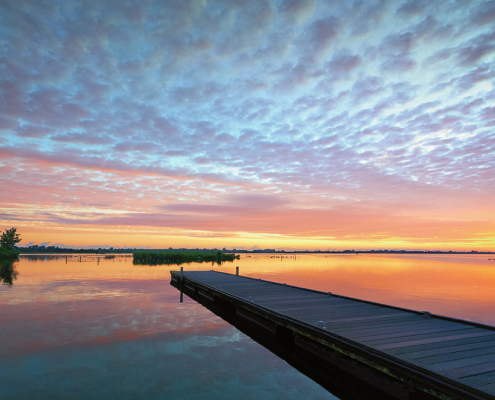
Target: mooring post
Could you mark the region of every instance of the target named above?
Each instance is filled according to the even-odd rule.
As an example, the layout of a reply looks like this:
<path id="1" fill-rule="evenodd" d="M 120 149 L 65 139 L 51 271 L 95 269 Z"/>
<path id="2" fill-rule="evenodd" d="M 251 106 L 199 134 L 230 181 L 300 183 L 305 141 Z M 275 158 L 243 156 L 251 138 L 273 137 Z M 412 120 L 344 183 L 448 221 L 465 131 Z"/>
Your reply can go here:
<path id="1" fill-rule="evenodd" d="M 236 266 L 236 276 L 239 276 L 239 266 Z"/>
<path id="2" fill-rule="evenodd" d="M 183 284 L 184 286 L 183 279 L 183 267 L 181 267 L 180 270 L 180 303 L 184 302 L 183 301 Z"/>

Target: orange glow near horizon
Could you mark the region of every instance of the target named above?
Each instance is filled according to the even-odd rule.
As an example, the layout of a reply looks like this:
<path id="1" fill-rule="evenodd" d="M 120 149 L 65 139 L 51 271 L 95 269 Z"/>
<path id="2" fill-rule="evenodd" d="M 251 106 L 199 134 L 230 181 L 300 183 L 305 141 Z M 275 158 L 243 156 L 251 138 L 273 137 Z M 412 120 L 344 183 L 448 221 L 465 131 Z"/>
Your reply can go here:
<path id="1" fill-rule="evenodd" d="M 331 187 L 312 192 L 292 186 L 283 187 L 282 195 L 259 185 L 244 186 L 233 189 L 219 188 L 205 180 L 196 179 L 185 182 L 151 175 L 138 177 L 127 173 L 112 174 L 77 168 L 46 169 L 38 163 L 37 168 L 22 172 L 18 179 L 7 182 L 0 207 L 0 229 L 4 230 L 16 226 L 23 240 L 21 245 L 47 243 L 51 245 L 83 247 L 94 246 L 168 248 L 168 247 L 249 249 L 264 248 L 293 250 L 398 249 L 414 250 L 495 251 L 495 211 L 488 193 L 476 196 L 473 191 L 435 187 L 426 190 L 414 188 L 398 196 L 394 187 L 389 187 L 389 194 L 374 192 L 372 186 L 366 189 L 374 198 L 359 200 L 362 195 L 361 190 L 338 190 L 347 198 L 340 198 Z M 23 184 L 23 176 L 29 185 Z"/>
<path id="2" fill-rule="evenodd" d="M 322 237 L 279 235 L 254 234 L 247 232 L 222 232 L 217 235 L 213 232 L 196 232 L 177 230 L 173 232 L 145 229 L 141 230 L 135 227 L 117 227 L 101 229 L 101 227 L 85 227 L 81 230 L 76 227 L 71 227 L 69 231 L 63 226 L 44 228 L 23 227 L 21 223 L 16 225 L 22 239 L 21 245 L 48 243 L 47 245 L 82 247 L 100 247 L 109 246 L 117 248 L 122 247 L 171 248 L 196 248 L 259 249 L 312 250 L 342 250 L 351 249 L 362 250 L 387 249 L 461 251 L 494 251 L 493 240 L 489 237 L 484 240 L 465 240 L 461 238 L 449 241 L 448 239 L 431 241 L 424 241 L 420 238 L 404 238 L 373 235 L 366 237 L 334 239 Z"/>

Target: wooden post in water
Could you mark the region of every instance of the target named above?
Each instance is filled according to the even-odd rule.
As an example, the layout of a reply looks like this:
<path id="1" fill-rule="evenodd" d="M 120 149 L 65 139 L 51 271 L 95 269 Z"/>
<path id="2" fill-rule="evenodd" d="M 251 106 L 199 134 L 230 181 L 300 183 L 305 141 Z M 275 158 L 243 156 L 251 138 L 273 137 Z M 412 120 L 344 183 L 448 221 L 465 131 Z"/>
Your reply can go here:
<path id="1" fill-rule="evenodd" d="M 180 272 L 180 303 L 184 302 L 183 301 L 183 267 L 181 267 Z"/>
<path id="2" fill-rule="evenodd" d="M 239 276 L 239 266 L 236 266 L 236 276 Z"/>

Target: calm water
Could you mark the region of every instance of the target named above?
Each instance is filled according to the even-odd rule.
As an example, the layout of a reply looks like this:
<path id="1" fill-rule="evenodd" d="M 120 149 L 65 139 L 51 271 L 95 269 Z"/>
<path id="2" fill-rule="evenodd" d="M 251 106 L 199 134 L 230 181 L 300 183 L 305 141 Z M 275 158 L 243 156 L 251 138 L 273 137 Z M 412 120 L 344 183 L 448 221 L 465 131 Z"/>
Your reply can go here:
<path id="1" fill-rule="evenodd" d="M 301 399 L 336 399 L 331 394 L 245 335 L 187 297 L 179 304 L 179 292 L 170 285 L 170 266 L 133 266 L 130 257 L 98 262 L 91 257 L 70 259 L 44 257 L 22 257 L 14 266 L 18 275 L 12 286 L 0 284 L 0 399 L 44 398 L 85 399 L 90 395 L 94 398 L 143 399 Z M 296 258 L 273 258 L 269 255 L 255 255 L 221 266 L 206 264 L 183 265 L 186 270 L 213 269 L 234 273 L 237 264 L 242 274 L 380 302 L 495 325 L 495 257 L 478 255 L 457 256 L 409 255 L 303 255 Z"/>

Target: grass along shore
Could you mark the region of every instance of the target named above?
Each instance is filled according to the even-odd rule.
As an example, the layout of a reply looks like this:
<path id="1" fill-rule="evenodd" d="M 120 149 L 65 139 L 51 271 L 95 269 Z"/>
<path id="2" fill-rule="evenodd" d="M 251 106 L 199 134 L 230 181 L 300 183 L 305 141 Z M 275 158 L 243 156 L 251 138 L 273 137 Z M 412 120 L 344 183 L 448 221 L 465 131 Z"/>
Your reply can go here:
<path id="1" fill-rule="evenodd" d="M 13 250 L 0 248 L 0 260 L 17 260 L 19 255 L 19 254 L 17 251 Z"/>
<path id="2" fill-rule="evenodd" d="M 133 253 L 133 260 L 134 264 L 177 264 L 195 262 L 215 262 L 220 263 L 224 261 L 233 261 L 240 258 L 240 255 L 230 254 L 226 254 L 219 251 L 209 253 L 189 252 L 157 252 L 141 251 Z"/>

